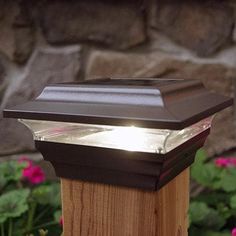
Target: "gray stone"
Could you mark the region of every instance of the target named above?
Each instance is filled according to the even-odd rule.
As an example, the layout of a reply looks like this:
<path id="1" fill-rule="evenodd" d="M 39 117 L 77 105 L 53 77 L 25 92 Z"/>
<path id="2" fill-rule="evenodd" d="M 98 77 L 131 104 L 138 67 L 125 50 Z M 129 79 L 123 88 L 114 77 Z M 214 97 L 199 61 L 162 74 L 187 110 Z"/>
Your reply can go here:
<path id="1" fill-rule="evenodd" d="M 209 156 L 212 156 L 219 155 L 236 147 L 236 143 L 235 130 L 236 128 L 234 124 L 234 114 L 233 108 L 228 108 L 225 110 L 220 112 L 214 117 L 210 134 L 207 139 L 205 146 Z"/>
<path id="2" fill-rule="evenodd" d="M 233 31 L 233 41 L 236 42 L 236 20 L 235 23 Z"/>
<path id="3" fill-rule="evenodd" d="M 27 61 L 31 54 L 34 48 L 35 43 L 34 30 L 33 28 L 29 27 L 23 27 L 21 28 L 16 28 L 14 31 L 15 48 L 14 53 L 14 61 L 20 64 L 24 63 Z"/>
<path id="4" fill-rule="evenodd" d="M 14 26 L 14 39 L 15 43 L 14 52 L 14 61 L 20 64 L 25 63 L 28 59 L 33 51 L 35 43 L 35 29 L 34 29 L 32 17 L 30 13 L 30 9 L 29 9 L 27 4 L 23 1 L 21 5 L 21 8 L 18 14 L 15 18 L 13 26 Z"/>
<path id="5" fill-rule="evenodd" d="M 177 2 L 163 1 L 157 3 L 156 14 L 152 20 L 152 24 L 156 29 L 160 30 L 180 44 L 196 52 L 200 56 L 207 56 L 212 54 L 230 39 L 234 18 L 232 9 L 223 3 L 217 3 L 213 1 L 200 2 L 194 1 L 187 1 Z"/>
<path id="6" fill-rule="evenodd" d="M 0 61 L 0 83 L 1 85 L 4 81 L 4 80 L 6 73 L 5 68 L 1 60 Z"/>
<path id="7" fill-rule="evenodd" d="M 80 65 L 80 46 L 71 46 L 73 47 L 55 48 L 47 48 L 37 49 L 33 54 L 22 74 L 17 73 L 16 78 L 12 78 L 14 86 L 12 86 L 8 89 L 7 94 L 4 98 L 5 102 L 4 107 L 8 106 L 8 107 L 25 102 L 37 96 L 47 84 L 60 82 L 75 81 Z M 0 146 L 0 155 L 5 155 L 11 153 L 34 150 L 34 147 L 31 133 L 24 126 L 13 119 L 4 119 L 0 121 L 0 135 L 1 139 Z"/>
<path id="8" fill-rule="evenodd" d="M 177 57 L 175 58 L 172 54 L 158 52 L 146 54 L 138 54 L 132 53 L 126 54 L 103 51 L 96 51 L 89 57 L 86 75 L 87 79 L 102 77 L 152 77 L 196 79 L 201 79 L 208 89 L 230 96 L 233 96 L 233 88 L 232 81 L 236 76 L 236 69 L 217 63 L 200 63 L 192 62 L 188 59 L 182 59 Z M 211 156 L 236 147 L 235 128 L 233 124 L 233 116 L 232 108 L 219 113 L 215 118 L 212 132 L 207 141 L 206 146 L 208 152 Z"/>
<path id="9" fill-rule="evenodd" d="M 14 31 L 12 25 L 12 24 L 14 21 L 15 16 L 16 16 L 19 9 L 18 8 L 17 1 L 4 1 L 2 0 L 0 4 L 0 14 L 1 15 L 0 26 L 1 31 L 0 38 L 0 52 L 4 53 L 9 59 L 13 59 L 14 49 Z"/>
<path id="10" fill-rule="evenodd" d="M 3 156 L 0 157 L 0 163 L 5 161 L 12 160 L 19 160 L 21 158 L 26 158 L 33 161 L 34 162 L 38 162 L 43 160 L 43 155 L 42 157 L 41 153 L 36 152 L 32 153 L 26 152 L 27 153 L 23 153 Z"/>
<path id="11" fill-rule="evenodd" d="M 5 80 L 6 74 L 5 69 L 2 63 L 1 64 L 1 59 L 0 62 L 0 104 L 2 100 L 2 98 L 3 98 L 6 87 L 6 78 Z"/>
<path id="12" fill-rule="evenodd" d="M 0 156 L 5 155 L 7 155 L 15 153 L 20 153 L 26 151 L 34 151 L 34 146 L 33 137 L 31 133 L 28 128 L 13 119 L 0 119 L 0 134 L 1 138 L 0 149 Z"/>
<path id="13" fill-rule="evenodd" d="M 5 1 L 4 0 L 0 0 L 0 19 L 1 21 L 4 17 L 4 12 L 5 8 L 4 10 Z"/>
<path id="14" fill-rule="evenodd" d="M 31 58 L 25 69 L 25 73 L 20 84 L 9 96 L 8 105 L 12 105 L 19 104 L 36 97 L 42 90 L 46 84 L 53 83 L 73 81 L 75 80 L 80 66 L 80 46 L 67 46 L 69 47 L 57 48 L 42 48 L 36 49 Z"/>
<path id="15" fill-rule="evenodd" d="M 32 11 L 34 11 L 34 7 L 33 9 L 32 6 L 29 5 L 29 2 L 23 0 L 23 1 L 21 0 L 18 13 L 15 18 L 13 23 L 14 27 L 19 28 L 24 27 L 22 28 L 29 27 L 33 26 L 33 15 Z"/>
<path id="16" fill-rule="evenodd" d="M 68 43 L 89 42 L 98 43 L 118 49 L 126 49 L 143 42 L 146 37 L 144 21 L 144 17 L 140 7 L 135 1 L 122 1 L 118 3 L 114 1 L 66 1 L 59 0 L 61 1 L 55 1 L 47 2 L 45 6 L 43 6 L 39 14 L 42 28 L 46 38 L 49 43 L 56 44 Z"/>

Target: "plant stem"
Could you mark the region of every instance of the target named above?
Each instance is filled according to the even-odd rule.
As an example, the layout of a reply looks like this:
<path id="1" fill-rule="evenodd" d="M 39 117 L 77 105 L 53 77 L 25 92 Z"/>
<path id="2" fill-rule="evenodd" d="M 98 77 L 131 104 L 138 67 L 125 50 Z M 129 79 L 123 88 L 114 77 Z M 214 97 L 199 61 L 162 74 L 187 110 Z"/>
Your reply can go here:
<path id="1" fill-rule="evenodd" d="M 31 229 L 32 231 L 38 229 L 44 229 L 42 228 L 49 226 L 56 225 L 59 223 L 55 221 L 51 221 L 51 222 L 46 223 L 36 226 Z"/>
<path id="2" fill-rule="evenodd" d="M 17 186 L 20 190 L 21 189 L 23 188 L 22 182 L 20 180 L 17 182 Z"/>
<path id="3" fill-rule="evenodd" d="M 37 204 L 36 202 L 33 202 L 29 205 L 31 205 L 28 215 L 28 218 L 26 227 L 26 231 L 29 232 L 32 230 L 33 224 L 34 215 L 36 210 Z"/>
<path id="4" fill-rule="evenodd" d="M 48 206 L 44 208 L 35 218 L 34 223 L 38 222 L 45 213 L 47 213 L 50 208 L 50 206 Z"/>
<path id="5" fill-rule="evenodd" d="M 12 228 L 13 230 L 12 224 L 12 220 L 13 219 L 9 218 L 9 225 L 8 232 L 8 236 L 12 236 Z"/>
<path id="6" fill-rule="evenodd" d="M 4 223 L 1 223 L 1 236 L 5 236 L 4 229 Z"/>

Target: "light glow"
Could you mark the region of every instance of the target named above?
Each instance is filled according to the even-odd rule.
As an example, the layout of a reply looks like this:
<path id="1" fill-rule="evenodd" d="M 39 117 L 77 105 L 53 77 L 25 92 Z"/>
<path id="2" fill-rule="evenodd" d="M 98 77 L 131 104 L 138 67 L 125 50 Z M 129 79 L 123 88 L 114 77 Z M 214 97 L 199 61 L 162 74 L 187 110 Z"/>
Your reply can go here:
<path id="1" fill-rule="evenodd" d="M 48 121 L 30 120 L 19 120 L 24 124 L 32 131 L 35 140 L 52 142 L 63 143 L 110 148 L 121 149 L 129 151 L 138 151 L 155 153 L 159 153 L 163 154 L 172 150 L 178 146 L 209 128 L 210 128 L 212 117 L 210 117 L 182 130 L 155 129 L 145 128 L 141 128 L 133 126 L 128 127 L 122 126 L 112 126 L 88 124 L 72 123 Z"/>
<path id="2" fill-rule="evenodd" d="M 96 145 L 97 142 L 100 141 L 100 145 L 105 146 L 105 144 L 109 144 L 114 148 L 122 149 L 130 151 L 143 150 L 148 151 L 145 149 L 150 148 L 154 149 L 153 148 L 151 144 L 156 142 L 156 135 L 153 135 L 149 133 L 145 132 L 145 129 L 139 128 L 132 126 L 130 127 L 118 127 L 112 130 L 93 134 L 94 135 L 89 135 L 81 138 L 80 141 L 91 144 L 92 145 Z M 112 139 L 116 141 L 113 143 Z"/>

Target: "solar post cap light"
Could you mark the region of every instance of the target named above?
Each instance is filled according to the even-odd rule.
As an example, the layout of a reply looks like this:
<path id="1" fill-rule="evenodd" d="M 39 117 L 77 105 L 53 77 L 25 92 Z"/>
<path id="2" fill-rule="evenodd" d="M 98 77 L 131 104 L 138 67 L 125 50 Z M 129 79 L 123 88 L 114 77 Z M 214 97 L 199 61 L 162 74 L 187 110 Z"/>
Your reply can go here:
<path id="1" fill-rule="evenodd" d="M 35 100 L 4 110 L 4 117 L 17 118 L 32 131 L 37 149 L 42 153 L 44 159 L 52 163 L 58 176 L 69 179 L 77 179 L 94 182 L 140 188 L 150 190 L 157 190 L 179 174 L 193 162 L 196 151 L 202 146 L 209 132 L 213 115 L 217 112 L 233 104 L 233 99 L 206 90 L 201 82 L 196 80 L 146 79 L 103 79 L 78 83 L 71 83 L 48 85 Z"/>

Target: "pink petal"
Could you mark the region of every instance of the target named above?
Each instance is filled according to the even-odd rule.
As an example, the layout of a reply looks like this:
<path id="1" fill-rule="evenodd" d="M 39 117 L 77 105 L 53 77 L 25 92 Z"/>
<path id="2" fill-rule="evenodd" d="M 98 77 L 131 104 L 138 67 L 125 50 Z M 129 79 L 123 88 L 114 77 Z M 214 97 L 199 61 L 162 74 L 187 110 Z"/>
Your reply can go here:
<path id="1" fill-rule="evenodd" d="M 214 162 L 217 167 L 228 167 L 230 165 L 230 161 L 226 158 L 223 158 L 221 157 L 216 159 L 215 158 Z"/>
<path id="2" fill-rule="evenodd" d="M 30 166 L 32 167 L 25 168 L 23 171 L 23 177 L 25 177 L 30 183 L 35 184 L 39 184 L 45 181 L 45 175 L 42 169 L 38 166 Z"/>
<path id="3" fill-rule="evenodd" d="M 236 236 L 236 227 L 232 229 L 231 234 L 232 236 Z"/>
<path id="4" fill-rule="evenodd" d="M 59 223 L 62 227 L 63 225 L 63 217 L 61 216 L 59 220 Z"/>
<path id="5" fill-rule="evenodd" d="M 236 158 L 234 157 L 230 157 L 229 159 L 232 166 L 236 167 Z"/>

